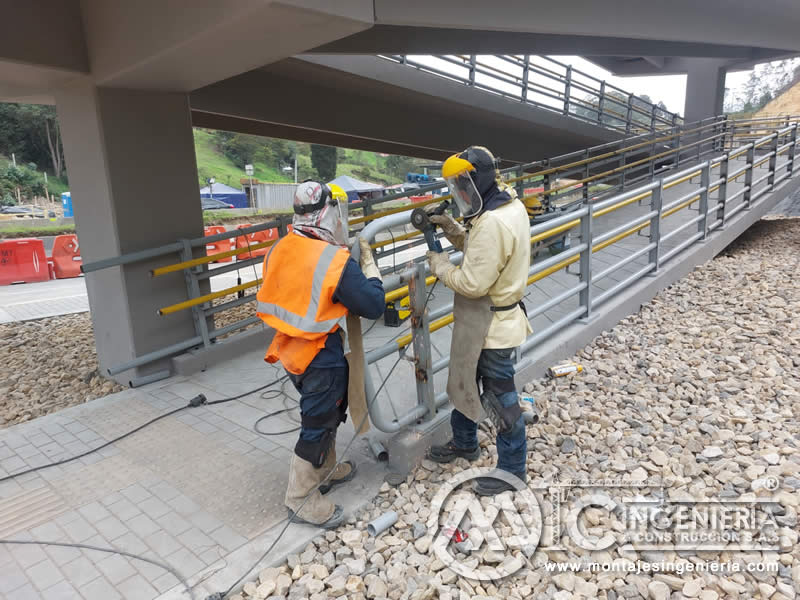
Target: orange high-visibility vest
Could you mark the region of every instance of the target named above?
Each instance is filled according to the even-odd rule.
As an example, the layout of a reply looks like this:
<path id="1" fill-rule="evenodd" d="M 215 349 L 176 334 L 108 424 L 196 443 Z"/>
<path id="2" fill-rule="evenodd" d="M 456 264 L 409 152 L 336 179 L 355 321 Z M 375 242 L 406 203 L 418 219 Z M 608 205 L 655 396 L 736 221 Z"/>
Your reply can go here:
<path id="1" fill-rule="evenodd" d="M 325 345 L 327 337 L 338 329 L 348 311 L 342 304 L 333 302 L 333 295 L 339 283 L 349 255 L 347 250 L 319 240 L 307 238 L 295 233 L 290 233 L 273 246 L 265 257 L 263 265 L 263 283 L 257 294 L 257 314 L 267 324 L 277 331 L 265 356 L 266 361 L 272 363 L 280 360 L 286 370 L 294 374 L 301 374 Z"/>

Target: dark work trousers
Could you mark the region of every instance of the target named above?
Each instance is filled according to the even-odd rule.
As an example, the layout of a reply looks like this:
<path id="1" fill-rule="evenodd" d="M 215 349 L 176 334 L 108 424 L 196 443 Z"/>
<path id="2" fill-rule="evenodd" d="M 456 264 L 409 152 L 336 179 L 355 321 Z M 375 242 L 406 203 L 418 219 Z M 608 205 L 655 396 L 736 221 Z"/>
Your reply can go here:
<path id="1" fill-rule="evenodd" d="M 314 416 L 323 416 L 334 411 L 346 396 L 348 381 L 348 366 L 343 367 L 330 367 L 324 368 L 310 367 L 300 375 L 288 374 L 295 387 L 301 395 L 300 402 L 301 415 Z M 300 439 L 310 442 L 317 442 L 321 439 L 324 432 L 324 428 L 301 427 Z"/>
<path id="2" fill-rule="evenodd" d="M 498 455 L 497 467 L 519 476 L 526 472 L 527 445 L 524 418 L 520 416 L 509 433 L 497 435 L 496 443 Z M 514 349 L 482 349 L 477 366 L 477 376 L 498 379 L 509 379 L 514 377 L 513 357 Z M 454 445 L 465 450 L 477 447 L 477 424 L 454 408 L 451 414 L 451 423 Z M 518 402 L 517 391 L 499 394 L 498 399 L 505 408 Z"/>

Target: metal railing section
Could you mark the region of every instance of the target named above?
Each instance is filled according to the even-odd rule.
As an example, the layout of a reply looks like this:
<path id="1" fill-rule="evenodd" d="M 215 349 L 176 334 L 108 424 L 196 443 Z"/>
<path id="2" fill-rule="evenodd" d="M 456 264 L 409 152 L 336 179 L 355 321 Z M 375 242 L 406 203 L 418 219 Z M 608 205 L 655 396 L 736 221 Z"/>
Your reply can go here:
<path id="1" fill-rule="evenodd" d="M 528 286 L 575 263 L 579 264 L 577 284 L 536 307 L 528 310 L 529 321 L 577 295 L 577 307 L 527 338 L 517 353 L 515 369 L 518 373 L 534 360 L 528 355 L 537 344 L 575 323 L 590 318 L 593 310 L 642 278 L 656 273 L 666 263 L 694 244 L 701 242 L 741 211 L 750 209 L 763 195 L 794 174 L 797 142 L 797 122 L 726 153 L 598 202 L 591 202 L 577 210 L 546 223 L 532 226 L 530 230 L 532 240 L 562 227 L 577 228 L 580 243 L 565 252 L 532 265 L 529 273 Z M 449 366 L 449 356 L 433 362 L 429 334 L 453 322 L 452 303 L 427 312 L 425 288 L 435 278 L 428 277 L 424 263 L 419 263 L 398 273 L 395 284 L 407 284 L 411 311 L 411 333 L 366 353 L 366 388 L 371 421 L 383 432 L 395 432 L 411 424 L 431 419 L 447 401 L 446 392 L 434 393 L 433 375 Z M 399 411 L 388 396 L 385 402 L 374 402 L 376 393 L 368 367 L 397 352 L 405 352 L 408 345 L 413 345 L 413 362 L 417 392 L 417 404 L 404 412 Z M 632 235 L 643 232 L 648 236 L 646 245 L 602 270 L 596 271 L 592 265 L 592 255 Z M 650 200 L 645 213 L 602 233 L 594 232 L 593 223 L 596 218 L 642 200 Z M 643 256 L 646 264 L 594 297 L 592 285 Z M 373 221 L 360 234 L 371 242 L 379 232 L 408 221 L 408 215 L 399 213 Z M 699 187 L 668 203 L 664 203 L 664 191 L 699 177 Z M 664 221 L 681 211 L 691 210 L 696 203 L 697 214 L 669 231 L 663 229 Z M 741 190 L 728 195 L 728 184 L 743 177 L 745 182 Z M 688 237 L 668 250 L 665 243 L 683 234 Z M 729 173 L 731 160 L 745 160 L 743 166 Z M 462 253 L 452 253 L 451 262 L 459 264 Z M 765 165 L 767 171 L 758 177 L 753 176 Z M 764 150 L 758 161 L 754 158 L 756 150 Z M 787 158 L 779 163 L 779 158 L 785 154 Z"/>
<path id="2" fill-rule="evenodd" d="M 737 148 L 728 158 L 717 158 L 712 166 L 727 173 L 728 159 L 763 151 L 765 144 L 774 143 L 776 156 L 788 152 L 793 161 L 795 149 L 794 138 L 782 144 L 768 136 L 745 146 L 739 136 L 778 123 L 784 125 L 786 118 L 732 122 L 721 116 L 684 126 L 636 136 L 552 158 L 503 169 L 500 173 L 524 201 L 535 197 L 546 207 L 556 207 L 549 221 L 531 228 L 531 244 L 542 244 L 568 232 L 583 222 L 576 212 L 566 213 L 578 204 L 592 204 L 595 218 L 613 210 L 604 200 L 616 194 L 627 203 L 642 201 L 642 193 L 626 194 L 626 188 L 673 171 L 682 164 L 701 161 L 705 156 L 720 154 L 721 150 Z M 220 327 L 213 324 L 216 315 L 255 300 L 255 293 L 245 293 L 261 284 L 261 278 L 211 293 L 201 293 L 201 283 L 215 276 L 243 269 L 258 268 L 263 258 L 256 257 L 213 268 L 209 265 L 221 258 L 234 257 L 271 246 L 273 240 L 209 256 L 197 256 L 207 244 L 277 227 L 280 237 L 287 233 L 292 215 L 286 215 L 248 228 L 176 242 L 159 247 L 85 264 L 82 269 L 85 273 L 155 258 L 177 256 L 178 261 L 152 270 L 153 278 L 182 271 L 186 282 L 187 300 L 159 309 L 159 315 L 165 316 L 185 310 L 192 310 L 196 335 L 192 338 L 112 367 L 109 372 L 113 375 L 198 346 L 210 346 L 222 336 L 234 334 L 260 321 L 254 315 Z M 349 220 L 352 235 L 364 232 L 380 220 L 382 226 L 406 226 L 412 208 L 439 202 L 449 196 L 435 196 L 420 202 L 409 202 L 409 197 L 442 191 L 444 183 L 438 182 L 414 190 L 392 194 L 350 206 L 362 212 Z M 421 233 L 414 231 L 371 243 L 379 259 L 424 244 Z M 387 302 L 409 296 L 410 275 L 405 270 L 405 261 L 396 269 L 383 270 Z M 734 179 L 748 176 L 744 167 L 728 175 Z M 725 188 L 725 183 L 714 182 L 710 191 Z M 422 283 L 429 286 L 435 279 L 427 275 Z M 235 298 L 216 304 L 212 302 L 236 294 Z M 760 156 L 761 163 L 770 162 L 770 156 Z M 525 186 L 531 183 L 536 186 L 532 192 Z M 542 277 L 550 273 L 536 273 L 531 276 Z M 454 262 L 461 258 L 458 253 L 453 255 Z M 750 183 L 757 186 L 761 179 Z"/>
<path id="3" fill-rule="evenodd" d="M 546 56 L 526 55 L 438 55 L 434 56 L 380 55 L 384 59 L 510 99 L 626 133 L 652 132 L 682 124 L 682 118 L 676 113 L 670 112 L 647 100 L 569 65 Z"/>

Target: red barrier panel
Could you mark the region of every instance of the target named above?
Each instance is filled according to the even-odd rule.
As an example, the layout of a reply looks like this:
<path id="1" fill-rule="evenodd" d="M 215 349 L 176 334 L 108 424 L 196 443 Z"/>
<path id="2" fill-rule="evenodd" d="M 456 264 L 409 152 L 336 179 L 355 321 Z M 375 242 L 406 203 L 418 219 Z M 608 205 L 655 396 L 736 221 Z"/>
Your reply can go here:
<path id="1" fill-rule="evenodd" d="M 229 251 L 233 249 L 233 245 L 230 239 L 223 239 L 206 245 L 206 253 L 209 256 Z M 227 232 L 226 228 L 223 226 L 211 226 L 203 228 L 205 237 Z M 213 262 L 232 262 L 232 257 L 225 257 Z"/>
<path id="2" fill-rule="evenodd" d="M 248 234 L 245 236 L 236 236 L 236 248 L 239 249 L 265 242 L 278 239 L 278 232 L 277 228 L 270 229 Z M 266 247 L 239 254 L 237 256 L 237 260 L 246 260 L 254 257 L 263 256 L 268 252 L 270 247 Z M 236 229 L 243 229 L 251 227 L 251 224 L 238 225 Z"/>
<path id="3" fill-rule="evenodd" d="M 47 258 L 45 254 L 43 241 L 35 238 L 22 238 L 0 241 L 0 285 L 8 285 L 14 283 L 25 283 L 46 281 L 50 280 Z"/>
<path id="4" fill-rule="evenodd" d="M 60 235 L 55 237 L 52 253 L 52 259 L 55 278 L 60 279 L 78 277 L 81 273 L 80 269 L 82 262 L 77 236 L 73 234 L 69 235 Z"/>

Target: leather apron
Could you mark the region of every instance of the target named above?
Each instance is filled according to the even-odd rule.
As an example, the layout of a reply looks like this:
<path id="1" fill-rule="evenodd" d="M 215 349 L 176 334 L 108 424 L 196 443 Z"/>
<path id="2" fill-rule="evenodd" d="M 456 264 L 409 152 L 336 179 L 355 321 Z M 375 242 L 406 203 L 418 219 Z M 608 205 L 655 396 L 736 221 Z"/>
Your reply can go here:
<path id="1" fill-rule="evenodd" d="M 451 341 L 449 371 L 446 391 L 453 406 L 472 421 L 479 422 L 483 417 L 484 413 L 481 403 L 476 377 L 478 361 L 493 318 L 489 295 L 475 299 L 469 298 L 455 293 L 453 306 L 454 324 Z"/>
<path id="2" fill-rule="evenodd" d="M 364 435 L 370 428 L 369 420 L 366 416 L 368 412 L 365 387 L 365 363 L 362 330 L 360 317 L 349 312 L 346 318 L 347 338 L 350 350 L 345 355 L 349 365 L 348 397 L 348 408 L 354 427 L 358 427 L 363 418 L 363 426 L 355 433 Z"/>

